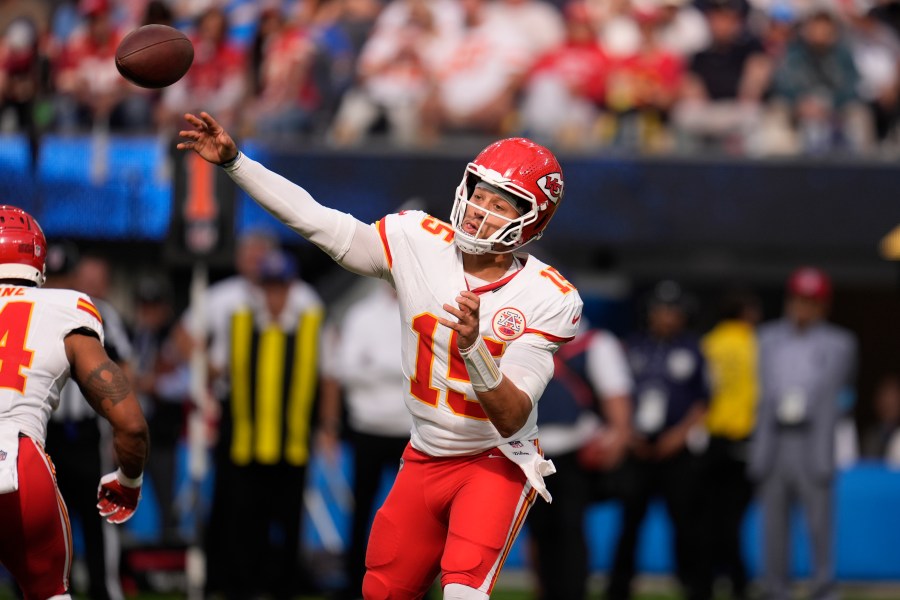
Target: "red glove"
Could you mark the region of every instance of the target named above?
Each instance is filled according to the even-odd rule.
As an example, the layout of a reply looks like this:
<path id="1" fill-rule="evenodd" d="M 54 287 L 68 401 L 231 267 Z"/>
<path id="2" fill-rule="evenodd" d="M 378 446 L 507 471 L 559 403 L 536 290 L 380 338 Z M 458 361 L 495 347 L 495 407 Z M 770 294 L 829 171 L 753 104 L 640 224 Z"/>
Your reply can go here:
<path id="1" fill-rule="evenodd" d="M 128 478 L 120 469 L 102 477 L 98 489 L 98 501 L 97 506 L 101 517 L 106 517 L 107 521 L 113 524 L 120 524 L 129 520 L 136 510 L 141 497 L 142 475 L 137 478 Z"/>

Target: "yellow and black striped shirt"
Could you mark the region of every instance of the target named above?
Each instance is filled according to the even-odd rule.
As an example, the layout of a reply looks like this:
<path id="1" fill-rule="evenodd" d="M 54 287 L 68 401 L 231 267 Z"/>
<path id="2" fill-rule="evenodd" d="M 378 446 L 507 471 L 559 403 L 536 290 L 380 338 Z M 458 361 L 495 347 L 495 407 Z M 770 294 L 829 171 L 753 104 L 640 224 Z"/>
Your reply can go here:
<path id="1" fill-rule="evenodd" d="M 271 465 L 283 462 L 293 466 L 305 465 L 308 459 L 311 414 L 318 382 L 319 335 L 323 313 L 316 305 L 301 313 L 295 329 L 287 332 L 277 322 L 262 328 L 256 325 L 252 310 L 237 311 L 232 317 L 230 347 L 231 412 L 232 428 L 230 455 L 233 463 L 240 466 L 252 463 Z"/>

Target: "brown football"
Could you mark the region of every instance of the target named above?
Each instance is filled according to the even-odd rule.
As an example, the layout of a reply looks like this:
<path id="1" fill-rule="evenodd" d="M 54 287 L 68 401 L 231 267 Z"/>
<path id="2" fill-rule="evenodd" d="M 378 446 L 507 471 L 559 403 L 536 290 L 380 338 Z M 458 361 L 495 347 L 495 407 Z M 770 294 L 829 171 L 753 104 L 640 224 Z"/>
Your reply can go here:
<path id="1" fill-rule="evenodd" d="M 191 66 L 194 55 L 194 50 L 191 42 L 181 31 L 165 25 L 151 24 L 136 29 L 123 38 L 116 51 L 115 58 L 116 67 L 122 76 L 136 85 L 147 88 L 162 88 L 170 85 L 182 78 Z"/>

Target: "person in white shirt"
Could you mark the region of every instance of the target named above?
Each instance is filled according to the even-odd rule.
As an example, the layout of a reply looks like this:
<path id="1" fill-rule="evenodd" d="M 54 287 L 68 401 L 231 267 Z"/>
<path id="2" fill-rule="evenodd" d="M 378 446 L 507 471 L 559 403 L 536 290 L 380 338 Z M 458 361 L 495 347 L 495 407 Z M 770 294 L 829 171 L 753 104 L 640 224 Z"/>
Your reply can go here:
<path id="1" fill-rule="evenodd" d="M 323 371 L 320 418 L 320 444 L 329 457 L 336 458 L 340 449 L 341 423 L 345 417 L 349 430 L 348 437 L 352 451 L 352 469 L 353 509 L 349 541 L 345 561 L 347 581 L 343 592 L 347 598 L 360 598 L 365 568 L 365 553 L 373 510 L 385 471 L 390 470 L 395 477 L 404 450 L 409 441 L 412 421 L 403 401 L 405 380 L 401 366 L 401 325 L 397 295 L 386 283 L 377 282 L 377 288 L 354 302 L 333 329 L 323 352 Z M 342 396 L 347 416 L 342 416 Z"/>

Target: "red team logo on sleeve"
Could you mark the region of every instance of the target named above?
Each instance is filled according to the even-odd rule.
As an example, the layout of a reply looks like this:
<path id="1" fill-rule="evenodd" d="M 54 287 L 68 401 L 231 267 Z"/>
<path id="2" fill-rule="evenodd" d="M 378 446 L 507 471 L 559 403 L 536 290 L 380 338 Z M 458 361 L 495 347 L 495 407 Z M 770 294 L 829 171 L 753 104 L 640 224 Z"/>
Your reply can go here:
<path id="1" fill-rule="evenodd" d="M 505 341 L 511 341 L 521 336 L 525 330 L 526 322 L 524 314 L 518 309 L 508 307 L 500 310 L 495 314 L 492 323 L 492 327 L 495 334 L 501 339 Z"/>

